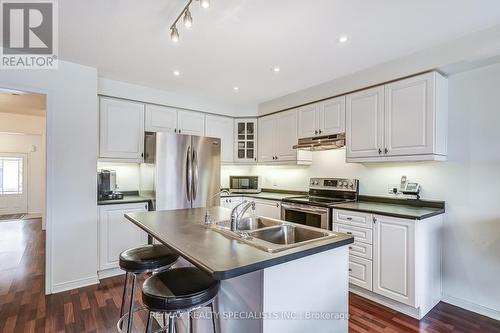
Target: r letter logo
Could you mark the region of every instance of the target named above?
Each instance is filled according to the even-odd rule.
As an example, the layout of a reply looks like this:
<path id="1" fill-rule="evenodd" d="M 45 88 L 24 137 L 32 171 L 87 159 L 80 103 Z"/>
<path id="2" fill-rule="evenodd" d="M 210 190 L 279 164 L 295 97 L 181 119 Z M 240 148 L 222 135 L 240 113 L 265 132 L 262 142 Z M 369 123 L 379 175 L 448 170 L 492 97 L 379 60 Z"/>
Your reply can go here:
<path id="1" fill-rule="evenodd" d="M 57 68 L 57 3 L 52 0 L 34 0 L 30 1 L 8 0 L 1 0 L 2 33 L 2 47 L 0 68 L 5 69 L 48 69 Z"/>

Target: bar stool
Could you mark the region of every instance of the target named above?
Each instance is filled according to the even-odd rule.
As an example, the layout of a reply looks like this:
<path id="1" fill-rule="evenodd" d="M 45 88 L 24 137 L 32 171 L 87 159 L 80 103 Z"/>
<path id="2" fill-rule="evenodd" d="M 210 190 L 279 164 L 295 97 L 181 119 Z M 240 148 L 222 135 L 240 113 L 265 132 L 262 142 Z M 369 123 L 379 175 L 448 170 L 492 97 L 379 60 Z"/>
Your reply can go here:
<path id="1" fill-rule="evenodd" d="M 175 317 L 187 312 L 190 316 L 190 330 L 192 333 L 193 327 L 191 312 L 208 305 L 211 309 L 213 329 L 216 333 L 216 325 L 213 302 L 220 288 L 220 282 L 211 278 L 209 275 L 194 267 L 182 267 L 159 273 L 149 278 L 144 282 L 142 290 L 142 300 L 144 305 L 148 311 L 148 319 L 146 329 L 146 333 L 150 333 L 152 324 L 152 315 L 154 312 L 168 315 L 168 333 L 174 333 Z"/>
<path id="2" fill-rule="evenodd" d="M 129 275 L 132 275 L 132 281 L 130 301 L 128 316 L 127 333 L 131 333 L 133 318 L 133 308 L 135 293 L 137 276 L 140 274 L 155 272 L 160 272 L 168 269 L 176 262 L 179 257 L 179 255 L 170 250 L 167 246 L 157 244 L 147 245 L 129 249 L 122 252 L 119 257 L 119 267 L 126 272 L 120 314 L 120 320 L 123 320 L 126 300 Z M 121 330 L 122 321 L 119 326 Z"/>

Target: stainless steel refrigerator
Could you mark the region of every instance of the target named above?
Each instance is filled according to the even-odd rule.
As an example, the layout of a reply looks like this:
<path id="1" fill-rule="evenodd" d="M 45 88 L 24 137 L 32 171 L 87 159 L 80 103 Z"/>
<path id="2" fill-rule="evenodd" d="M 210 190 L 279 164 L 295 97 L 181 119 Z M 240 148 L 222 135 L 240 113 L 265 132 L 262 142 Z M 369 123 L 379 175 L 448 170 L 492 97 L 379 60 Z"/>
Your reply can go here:
<path id="1" fill-rule="evenodd" d="M 208 199 L 220 190 L 220 139 L 216 138 L 204 137 L 159 132 L 157 133 L 147 133 L 145 141 L 145 162 L 155 163 L 154 185 L 155 195 L 155 209 L 160 210 L 205 207 Z M 215 196 L 207 203 L 211 206 L 218 205 L 219 196 Z"/>

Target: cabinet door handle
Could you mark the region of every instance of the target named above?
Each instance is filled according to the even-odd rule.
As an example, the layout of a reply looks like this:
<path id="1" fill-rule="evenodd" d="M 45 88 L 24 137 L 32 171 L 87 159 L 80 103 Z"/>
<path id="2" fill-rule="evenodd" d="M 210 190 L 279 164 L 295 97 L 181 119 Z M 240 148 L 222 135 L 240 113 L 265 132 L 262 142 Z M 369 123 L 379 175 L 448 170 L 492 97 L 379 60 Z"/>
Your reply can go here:
<path id="1" fill-rule="evenodd" d="M 178 133 L 181 133 L 181 129 L 180 130 L 179 128 Z"/>
<path id="2" fill-rule="evenodd" d="M 350 221 L 352 220 L 352 217 L 347 217 L 346 219 Z"/>
<path id="3" fill-rule="evenodd" d="M 276 203 L 276 207 L 279 207 L 279 203 Z"/>
<path id="4" fill-rule="evenodd" d="M 352 235 L 352 232 L 346 232 L 346 234 Z"/>
<path id="5" fill-rule="evenodd" d="M 175 133 L 177 133 L 177 129 L 175 127 L 174 132 Z"/>
<path id="6" fill-rule="evenodd" d="M 376 219 L 374 216 L 372 219 L 373 220 L 373 224 L 375 224 L 377 220 Z"/>
<path id="7" fill-rule="evenodd" d="M 378 152 L 379 156 L 382 152 L 382 151 L 379 147 Z"/>
<path id="8" fill-rule="evenodd" d="M 384 148 L 384 153 L 387 154 L 388 153 L 388 149 L 386 148 Z"/>
<path id="9" fill-rule="evenodd" d="M 278 156 L 276 156 L 276 160 L 278 160 Z"/>
<path id="10" fill-rule="evenodd" d="M 347 270 L 350 272 L 352 272 L 352 269 L 350 268 Z"/>
<path id="11" fill-rule="evenodd" d="M 319 134 L 323 133 L 322 132 L 321 128 L 319 131 L 318 129 Z"/>
<path id="12" fill-rule="evenodd" d="M 318 130 L 315 130 L 315 135 L 319 134 L 318 133 Z"/>
<path id="13" fill-rule="evenodd" d="M 352 246 L 349 246 L 349 249 L 352 250 Z"/>

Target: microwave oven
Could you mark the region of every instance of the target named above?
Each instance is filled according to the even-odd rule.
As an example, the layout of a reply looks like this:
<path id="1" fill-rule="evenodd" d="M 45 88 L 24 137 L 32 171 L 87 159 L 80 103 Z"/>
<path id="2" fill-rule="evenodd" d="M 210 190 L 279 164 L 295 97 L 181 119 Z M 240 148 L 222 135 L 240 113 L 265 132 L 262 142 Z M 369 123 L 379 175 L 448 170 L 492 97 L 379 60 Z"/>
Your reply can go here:
<path id="1" fill-rule="evenodd" d="M 229 188 L 231 193 L 259 193 L 261 192 L 259 176 L 230 176 Z"/>

